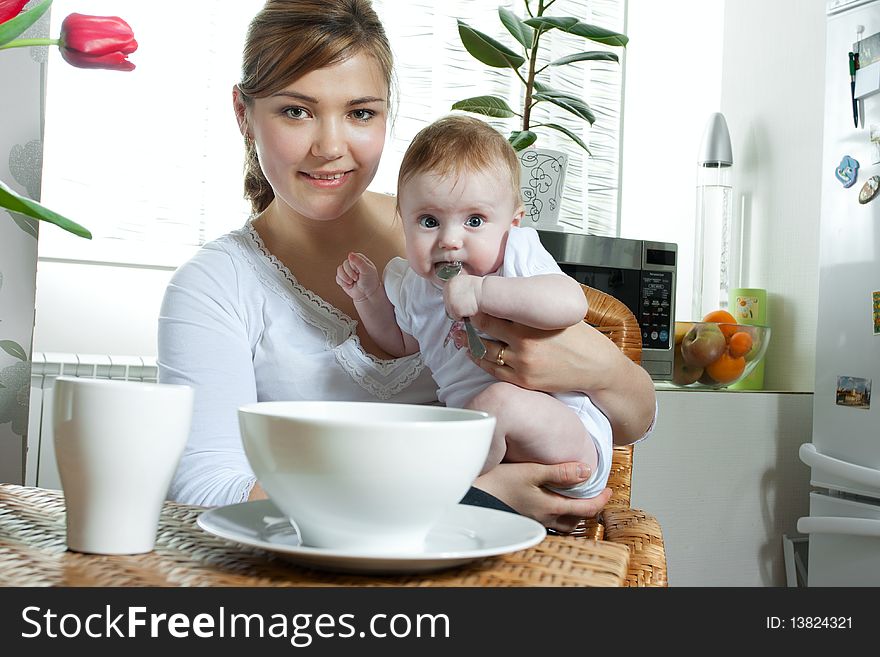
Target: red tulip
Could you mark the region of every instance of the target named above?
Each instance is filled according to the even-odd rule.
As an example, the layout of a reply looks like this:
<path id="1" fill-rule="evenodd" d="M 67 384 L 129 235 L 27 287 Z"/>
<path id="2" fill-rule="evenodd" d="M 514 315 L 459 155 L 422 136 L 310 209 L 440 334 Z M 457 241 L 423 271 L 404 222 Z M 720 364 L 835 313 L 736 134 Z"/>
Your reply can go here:
<path id="1" fill-rule="evenodd" d="M 0 23 L 3 23 L 18 15 L 27 3 L 29 0 L 0 0 Z"/>
<path id="2" fill-rule="evenodd" d="M 122 18 L 94 16 L 72 13 L 62 21 L 59 48 L 64 59 L 71 65 L 81 68 L 97 68 L 127 71 L 133 70 L 136 66 L 127 60 L 127 56 L 136 50 L 138 46 L 130 27 Z"/>

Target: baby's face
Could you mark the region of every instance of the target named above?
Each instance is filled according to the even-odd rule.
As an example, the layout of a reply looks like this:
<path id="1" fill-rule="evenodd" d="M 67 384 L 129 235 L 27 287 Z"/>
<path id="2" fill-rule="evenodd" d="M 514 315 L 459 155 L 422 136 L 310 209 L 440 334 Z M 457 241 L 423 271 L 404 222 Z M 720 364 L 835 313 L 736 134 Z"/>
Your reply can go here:
<path id="1" fill-rule="evenodd" d="M 502 264 L 507 235 L 511 225 L 518 224 L 523 214 L 522 206 L 517 202 L 511 190 L 510 178 L 498 171 L 489 169 L 464 173 L 457 177 L 443 177 L 431 172 L 417 173 L 401 187 L 398 201 L 406 239 L 406 254 L 411 268 L 419 275 L 439 284 L 444 282 L 435 275 L 444 264 L 459 261 L 464 272 L 471 275 L 484 276 L 497 270 Z"/>

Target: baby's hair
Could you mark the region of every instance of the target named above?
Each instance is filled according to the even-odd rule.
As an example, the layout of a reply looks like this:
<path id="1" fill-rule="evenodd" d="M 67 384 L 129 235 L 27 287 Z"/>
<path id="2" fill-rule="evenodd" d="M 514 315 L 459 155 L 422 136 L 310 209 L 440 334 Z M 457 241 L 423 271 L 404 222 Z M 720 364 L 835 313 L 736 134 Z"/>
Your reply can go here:
<path id="1" fill-rule="evenodd" d="M 505 137 L 485 121 L 467 115 L 449 115 L 434 122 L 419 131 L 405 152 L 399 171 L 397 193 L 399 199 L 402 187 L 415 175 L 428 172 L 444 177 L 458 178 L 462 173 L 491 169 L 508 176 L 511 190 L 517 205 L 521 205 L 519 160 L 515 151 Z"/>

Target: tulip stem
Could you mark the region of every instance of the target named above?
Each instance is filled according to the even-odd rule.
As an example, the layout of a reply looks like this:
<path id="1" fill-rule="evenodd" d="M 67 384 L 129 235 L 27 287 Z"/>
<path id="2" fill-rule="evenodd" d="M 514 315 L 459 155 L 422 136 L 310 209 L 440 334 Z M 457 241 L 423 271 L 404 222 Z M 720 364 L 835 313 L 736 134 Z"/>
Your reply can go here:
<path id="1" fill-rule="evenodd" d="M 54 46 L 60 44 L 60 39 L 38 38 L 32 38 L 30 39 L 22 39 L 14 40 L 1 46 L 0 49 L 5 49 L 34 46 Z"/>

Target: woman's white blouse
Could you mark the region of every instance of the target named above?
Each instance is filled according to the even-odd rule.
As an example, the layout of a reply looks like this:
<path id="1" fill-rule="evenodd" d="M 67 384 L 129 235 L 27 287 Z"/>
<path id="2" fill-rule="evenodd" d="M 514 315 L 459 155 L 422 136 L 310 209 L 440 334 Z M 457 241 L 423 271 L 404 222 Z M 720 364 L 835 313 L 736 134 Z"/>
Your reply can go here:
<path id="1" fill-rule="evenodd" d="M 436 385 L 418 355 L 382 361 L 364 351 L 356 334 L 357 322 L 297 283 L 290 271 L 268 252 L 250 222 L 246 226 L 205 245 L 175 273 L 165 293 L 159 319 L 159 380 L 163 383 L 188 384 L 196 390 L 191 433 L 169 492 L 169 499 L 200 505 L 222 505 L 245 501 L 255 478 L 244 454 L 238 427 L 237 408 L 250 402 L 276 400 L 333 400 L 426 403 L 436 401 Z"/>

